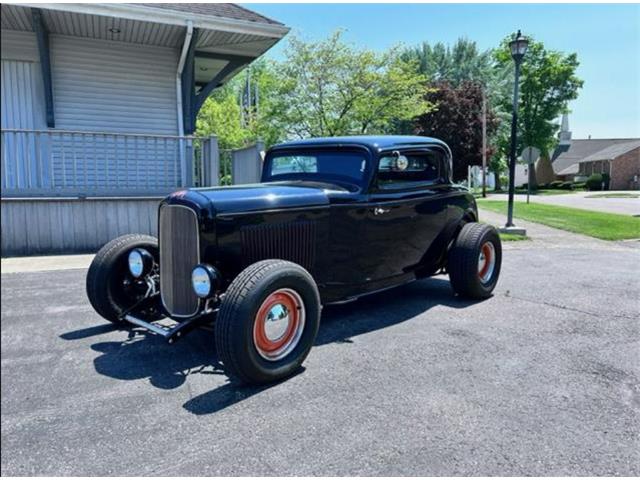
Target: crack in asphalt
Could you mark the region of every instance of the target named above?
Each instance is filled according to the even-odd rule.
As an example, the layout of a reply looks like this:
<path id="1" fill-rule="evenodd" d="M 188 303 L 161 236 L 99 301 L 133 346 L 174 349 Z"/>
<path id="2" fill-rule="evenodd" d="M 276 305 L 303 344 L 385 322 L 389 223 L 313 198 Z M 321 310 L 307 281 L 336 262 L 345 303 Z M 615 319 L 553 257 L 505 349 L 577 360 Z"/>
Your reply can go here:
<path id="1" fill-rule="evenodd" d="M 636 317 L 625 315 L 614 314 L 608 313 L 605 315 L 577 308 L 545 301 L 539 301 L 521 297 L 511 295 L 509 290 L 504 293 L 504 297 L 511 298 L 522 301 L 538 305 L 542 305 L 563 310 L 565 310 L 588 315 L 598 318 L 607 318 L 612 317 L 624 319 L 634 320 Z"/>

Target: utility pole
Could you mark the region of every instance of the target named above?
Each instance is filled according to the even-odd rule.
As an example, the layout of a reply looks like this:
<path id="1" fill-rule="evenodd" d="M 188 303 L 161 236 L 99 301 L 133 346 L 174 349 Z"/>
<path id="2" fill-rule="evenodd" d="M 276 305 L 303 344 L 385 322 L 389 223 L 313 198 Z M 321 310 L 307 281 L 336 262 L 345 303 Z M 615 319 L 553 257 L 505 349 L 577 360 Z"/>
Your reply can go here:
<path id="1" fill-rule="evenodd" d="M 486 139 L 486 116 L 487 112 L 486 97 L 486 90 L 483 85 L 482 92 L 482 197 L 486 199 L 486 175 L 487 163 L 486 148 L 487 144 Z"/>

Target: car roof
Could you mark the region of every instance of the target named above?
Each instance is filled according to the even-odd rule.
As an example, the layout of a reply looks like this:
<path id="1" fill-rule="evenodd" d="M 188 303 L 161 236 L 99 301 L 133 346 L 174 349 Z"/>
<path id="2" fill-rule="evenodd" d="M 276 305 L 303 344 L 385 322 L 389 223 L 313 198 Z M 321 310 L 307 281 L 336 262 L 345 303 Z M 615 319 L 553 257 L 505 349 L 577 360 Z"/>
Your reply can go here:
<path id="1" fill-rule="evenodd" d="M 363 146 L 375 151 L 378 151 L 395 147 L 400 147 L 418 145 L 433 145 L 435 144 L 443 146 L 449 151 L 448 146 L 442 141 L 438 139 L 430 137 L 402 135 L 381 135 L 375 136 L 350 136 L 328 137 L 322 137 L 291 141 L 275 145 L 272 149 L 300 147 L 327 146 L 355 146 L 353 145 Z"/>

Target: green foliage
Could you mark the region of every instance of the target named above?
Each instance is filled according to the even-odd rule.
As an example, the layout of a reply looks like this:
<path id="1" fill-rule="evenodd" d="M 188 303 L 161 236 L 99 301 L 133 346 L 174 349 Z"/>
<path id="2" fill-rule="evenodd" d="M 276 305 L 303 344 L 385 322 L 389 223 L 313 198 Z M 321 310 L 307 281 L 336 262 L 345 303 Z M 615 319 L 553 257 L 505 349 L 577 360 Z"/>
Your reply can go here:
<path id="1" fill-rule="evenodd" d="M 536 146 L 546 155 L 554 146 L 556 133 L 559 126 L 554 122 L 562 112 L 566 112 L 568 102 L 576 98 L 583 83 L 575 74 L 579 62 L 575 53 L 567 54 L 546 49 L 542 43 L 530 39 L 529 47 L 522 64 L 518 116 L 518 153 L 526 146 Z M 511 37 L 504 39 L 494 55 L 498 66 L 513 69 L 514 62 L 511 56 L 509 45 Z M 502 110 L 512 113 L 512 95 L 506 95 L 501 98 Z M 508 133 L 506 137 L 499 142 L 503 155 L 508 155 L 509 148 Z"/>
<path id="2" fill-rule="evenodd" d="M 603 174 L 593 174 L 589 176 L 585 183 L 588 190 L 591 191 L 596 191 L 603 190 Z"/>
<path id="3" fill-rule="evenodd" d="M 277 97 L 281 119 L 289 136 L 302 137 L 330 136 L 389 132 L 394 121 L 409 119 L 428 111 L 432 106 L 423 97 L 425 76 L 417 72 L 415 65 L 401 58 L 397 48 L 380 53 L 365 49 L 359 50 L 343 42 L 339 30 L 326 40 L 318 42 L 306 42 L 295 36 L 290 37 L 285 61 L 278 65 L 279 85 Z"/>
<path id="4" fill-rule="evenodd" d="M 509 72 L 506 68 L 496 68 L 491 50 L 479 51 L 476 42 L 460 37 L 452 47 L 439 42 L 431 46 L 428 42 L 424 42 L 418 46 L 406 49 L 402 54 L 402 59 L 416 63 L 420 73 L 426 75 L 431 82 L 446 82 L 454 87 L 459 87 L 464 83 L 472 82 L 485 86 L 490 96 L 497 94 L 502 90 Z"/>
<path id="5" fill-rule="evenodd" d="M 267 147 L 284 139 L 284 128 L 278 120 L 278 106 L 276 101 L 278 84 L 279 80 L 275 73 L 276 67 L 270 62 L 263 60 L 252 63 L 250 73 L 252 82 L 257 83 L 260 94 L 259 108 L 250 112 L 246 117 L 247 121 L 243 125 L 239 99 L 245 86 L 247 71 L 241 73 L 207 99 L 199 113 L 197 123 L 197 135 L 217 135 L 220 149 L 232 149 L 242 147 L 260 140 L 264 141 Z"/>
<path id="6" fill-rule="evenodd" d="M 294 36 L 289 37 L 285 60 L 280 62 L 258 61 L 251 65 L 251 81 L 259 85 L 259 106 L 246 117 L 248 121 L 242 125 L 239 100 L 245 85 L 245 74 L 240 74 L 206 101 L 198 116 L 197 133 L 201 135 L 216 134 L 222 149 L 239 148 L 260 139 L 268 146 L 288 138 L 298 138 L 377 133 L 394 133 L 396 122 L 410 119 L 431 109 L 430 103 L 424 98 L 426 77 L 418 72 L 414 63 L 401 58 L 397 47 L 382 53 L 352 47 L 343 41 L 340 32 L 336 32 L 327 39 L 319 42 L 306 42 Z"/>
<path id="7" fill-rule="evenodd" d="M 487 101 L 487 115 L 490 125 L 488 129 L 488 168 L 496 174 L 496 187 L 498 191 L 503 183 L 499 174 L 507 169 L 507 161 L 498 142 L 503 139 L 508 139 L 509 114 L 503 108 L 501 99 L 509 95 L 509 77 L 512 72 L 508 66 L 497 65 L 491 50 L 480 51 L 475 42 L 465 38 L 459 38 L 451 47 L 440 42 L 432 46 L 426 42 L 403 51 L 403 58 L 417 63 L 420 72 L 428 77 L 433 84 L 448 84 L 453 88 L 461 88 L 465 85 L 474 84 L 485 90 Z M 454 127 L 461 132 L 469 132 L 466 121 Z M 413 124 L 401 129 L 406 133 L 413 130 Z M 478 164 L 477 158 L 468 164 Z M 475 95 L 481 95 L 481 90 L 476 90 Z M 449 142 L 455 143 L 456 139 L 448 139 Z M 474 104 L 479 105 L 479 97 Z M 459 149 L 452 146 L 453 151 Z"/>

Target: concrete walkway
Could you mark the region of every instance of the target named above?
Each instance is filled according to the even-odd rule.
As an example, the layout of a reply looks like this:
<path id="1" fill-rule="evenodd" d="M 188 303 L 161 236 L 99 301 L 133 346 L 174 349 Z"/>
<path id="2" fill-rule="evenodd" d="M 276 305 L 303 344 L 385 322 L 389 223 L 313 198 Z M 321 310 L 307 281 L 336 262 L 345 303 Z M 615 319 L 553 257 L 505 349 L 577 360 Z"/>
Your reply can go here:
<path id="1" fill-rule="evenodd" d="M 569 194 L 549 195 L 530 195 L 530 201 L 536 203 L 556 205 L 582 209 L 627 215 L 640 215 L 640 198 L 622 198 L 596 197 L 602 194 L 640 194 L 640 192 L 630 192 L 632 191 L 620 192 L 609 191 L 607 192 L 578 192 Z M 505 194 L 488 194 L 489 200 L 500 200 L 507 201 L 509 197 Z M 515 200 L 521 202 L 526 202 L 526 195 L 515 195 Z"/>
<path id="2" fill-rule="evenodd" d="M 88 254 L 84 255 L 64 255 L 42 256 L 22 257 L 2 258 L 0 262 L 0 268 L 3 274 L 7 273 L 28 272 L 34 272 L 88 268 L 94 256 L 93 254 Z"/>

